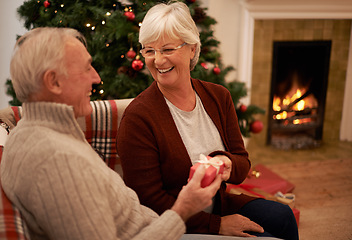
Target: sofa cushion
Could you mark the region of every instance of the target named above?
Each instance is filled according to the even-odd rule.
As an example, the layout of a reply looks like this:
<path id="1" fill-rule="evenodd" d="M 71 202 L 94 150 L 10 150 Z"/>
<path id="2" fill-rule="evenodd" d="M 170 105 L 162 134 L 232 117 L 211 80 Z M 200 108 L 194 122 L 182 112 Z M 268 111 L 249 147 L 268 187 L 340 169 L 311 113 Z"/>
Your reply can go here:
<path id="1" fill-rule="evenodd" d="M 24 223 L 21 217 L 19 210 L 12 204 L 3 191 L 1 186 L 0 197 L 0 239 L 15 240 L 23 240 L 30 239 Z M 0 163 L 2 156 L 3 150 L 3 146 L 0 145 Z M 1 178 L 0 180 L 0 187 L 1 185 Z"/>
<path id="2" fill-rule="evenodd" d="M 116 162 L 118 158 L 116 148 L 116 139 L 118 123 L 118 111 L 116 103 L 114 100 L 106 100 L 104 101 L 91 101 L 91 105 L 93 109 L 92 114 L 83 118 L 78 119 L 79 124 L 83 131 L 88 142 L 96 151 L 101 157 L 104 161 L 109 167 L 114 169 Z"/>

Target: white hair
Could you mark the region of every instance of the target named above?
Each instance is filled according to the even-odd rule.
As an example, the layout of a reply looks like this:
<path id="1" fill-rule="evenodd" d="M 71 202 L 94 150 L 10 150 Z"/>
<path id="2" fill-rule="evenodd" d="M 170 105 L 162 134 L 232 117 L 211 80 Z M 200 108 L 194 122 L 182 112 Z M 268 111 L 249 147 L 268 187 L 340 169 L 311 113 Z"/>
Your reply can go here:
<path id="1" fill-rule="evenodd" d="M 42 86 L 42 80 L 44 73 L 48 70 L 55 70 L 59 73 L 63 74 L 67 74 L 65 64 L 64 65 L 65 46 L 68 40 L 72 37 L 79 39 L 86 47 L 86 42 L 82 34 L 77 31 L 77 30 L 69 28 L 62 28 L 45 27 L 41 28 L 36 28 L 26 33 L 17 40 L 12 57 L 10 65 L 10 73 L 12 82 L 17 98 L 22 102 L 26 102 L 31 94 L 38 92 Z"/>
<path id="2" fill-rule="evenodd" d="M 201 45 L 199 36 L 199 32 L 196 25 L 191 16 L 189 9 L 185 3 L 179 2 L 170 2 L 167 4 L 161 3 L 154 6 L 148 11 L 142 23 L 139 34 L 139 42 L 144 46 L 166 36 L 170 38 L 175 40 L 180 39 L 188 44 L 196 44 L 196 49 L 194 58 L 190 61 L 190 70 L 193 70 L 198 61 L 200 52 L 200 47 Z"/>

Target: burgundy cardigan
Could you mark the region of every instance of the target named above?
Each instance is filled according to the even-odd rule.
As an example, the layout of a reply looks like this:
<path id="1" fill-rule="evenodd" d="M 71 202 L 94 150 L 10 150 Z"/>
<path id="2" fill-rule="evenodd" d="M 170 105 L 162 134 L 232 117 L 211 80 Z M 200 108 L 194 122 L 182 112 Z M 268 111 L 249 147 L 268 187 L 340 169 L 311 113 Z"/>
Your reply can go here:
<path id="1" fill-rule="evenodd" d="M 187 184 L 188 175 L 192 163 L 175 124 L 166 102 L 156 83 L 152 82 L 151 86 L 134 99 L 126 109 L 120 124 L 117 137 L 117 150 L 120 157 L 123 170 L 123 176 L 127 185 L 136 191 L 142 204 L 151 208 L 159 214 L 172 207 L 182 187 Z M 222 86 L 199 80 L 191 79 L 193 87 L 201 99 L 206 111 L 218 129 L 226 150 L 213 152 L 210 156 L 221 154 L 228 156 L 232 161 L 232 171 L 228 183 L 239 184 L 245 179 L 251 166 L 247 152 L 244 147 L 233 102 L 229 91 Z M 226 193 L 226 184 L 222 183 L 221 187 L 216 196 L 213 214 L 201 212 L 190 218 L 186 224 L 188 233 L 200 233 L 219 234 L 221 216 L 235 213 L 245 204 L 255 198 L 244 195 L 235 195 Z"/>

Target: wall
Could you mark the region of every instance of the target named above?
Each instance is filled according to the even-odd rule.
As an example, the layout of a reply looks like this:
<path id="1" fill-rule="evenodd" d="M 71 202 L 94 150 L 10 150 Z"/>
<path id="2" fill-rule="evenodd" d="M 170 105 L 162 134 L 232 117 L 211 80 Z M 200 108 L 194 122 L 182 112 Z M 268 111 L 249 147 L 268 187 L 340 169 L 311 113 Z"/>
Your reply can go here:
<path id="1" fill-rule="evenodd" d="M 345 141 L 352 141 L 352 128 L 351 124 L 352 116 L 352 109 L 351 105 L 352 101 L 352 52 L 352 32 L 351 30 L 350 43 L 349 56 L 349 60 L 347 68 L 346 79 L 346 84 L 345 88 L 344 101 L 342 119 L 341 123 L 340 136 L 340 140 Z"/>
<path id="2" fill-rule="evenodd" d="M 8 101 L 13 99 L 6 95 L 6 89 L 7 89 L 5 85 L 6 81 L 10 76 L 9 69 L 13 46 L 15 45 L 17 35 L 21 35 L 27 30 L 23 27 L 23 23 L 18 19 L 16 10 L 23 2 L 23 0 L 13 0 L 9 1 L 5 0 L 1 0 L 0 3 L 0 48 L 1 53 L 0 58 L 0 110 L 8 106 Z"/>
<path id="3" fill-rule="evenodd" d="M 240 30 L 239 19 L 240 10 L 239 7 L 239 0 L 221 0 L 221 5 L 219 0 L 208 0 L 207 12 L 209 16 L 213 17 L 218 23 L 214 26 L 214 35 L 216 39 L 220 41 L 219 50 L 223 61 L 226 65 L 230 65 L 236 68 L 238 64 L 238 35 Z M 234 71 L 229 73 L 226 80 L 231 81 L 237 79 L 237 73 L 238 72 Z"/>
<path id="4" fill-rule="evenodd" d="M 255 23 L 252 80 L 252 93 L 251 102 L 265 109 L 269 109 L 269 102 L 271 78 L 272 62 L 273 41 L 328 40 L 332 40 L 332 47 L 331 52 L 327 94 L 323 134 L 323 140 L 331 141 L 335 141 L 339 139 L 340 128 L 344 95 L 350 38 L 351 20 L 256 20 Z M 265 142 L 265 134 L 260 134 L 261 142 Z M 267 126 L 267 114 L 262 119 Z"/>

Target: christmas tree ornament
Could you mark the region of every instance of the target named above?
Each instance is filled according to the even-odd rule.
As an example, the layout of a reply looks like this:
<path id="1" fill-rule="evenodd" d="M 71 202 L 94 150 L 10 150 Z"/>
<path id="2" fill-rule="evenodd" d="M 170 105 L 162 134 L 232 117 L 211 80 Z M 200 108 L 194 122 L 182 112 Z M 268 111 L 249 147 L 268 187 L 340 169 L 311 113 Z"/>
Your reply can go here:
<path id="1" fill-rule="evenodd" d="M 247 108 L 247 106 L 243 104 L 241 104 L 239 108 L 240 112 L 242 112 L 242 113 L 246 112 Z"/>
<path id="2" fill-rule="evenodd" d="M 188 2 L 193 3 L 197 0 L 188 0 Z"/>
<path id="3" fill-rule="evenodd" d="M 263 122 L 259 120 L 257 120 L 253 121 L 250 125 L 250 131 L 253 133 L 258 133 L 262 131 L 263 127 Z"/>
<path id="4" fill-rule="evenodd" d="M 131 11 L 125 11 L 124 14 L 127 18 L 129 21 L 133 21 L 135 18 L 135 14 Z"/>
<path id="5" fill-rule="evenodd" d="M 213 69 L 213 73 L 217 75 L 219 75 L 221 71 L 220 68 L 216 65 Z"/>
<path id="6" fill-rule="evenodd" d="M 45 8 L 48 8 L 51 4 L 49 1 L 45 0 L 43 4 Z"/>
<path id="7" fill-rule="evenodd" d="M 201 65 L 204 69 L 208 70 L 208 65 L 204 62 L 202 62 Z"/>
<path id="8" fill-rule="evenodd" d="M 133 49 L 132 46 L 126 54 L 127 58 L 132 59 L 134 59 L 136 57 L 136 53 Z"/>
<path id="9" fill-rule="evenodd" d="M 136 59 L 132 61 L 132 68 L 137 71 L 139 71 L 143 68 L 144 64 L 140 59 L 139 55 L 137 55 Z"/>

